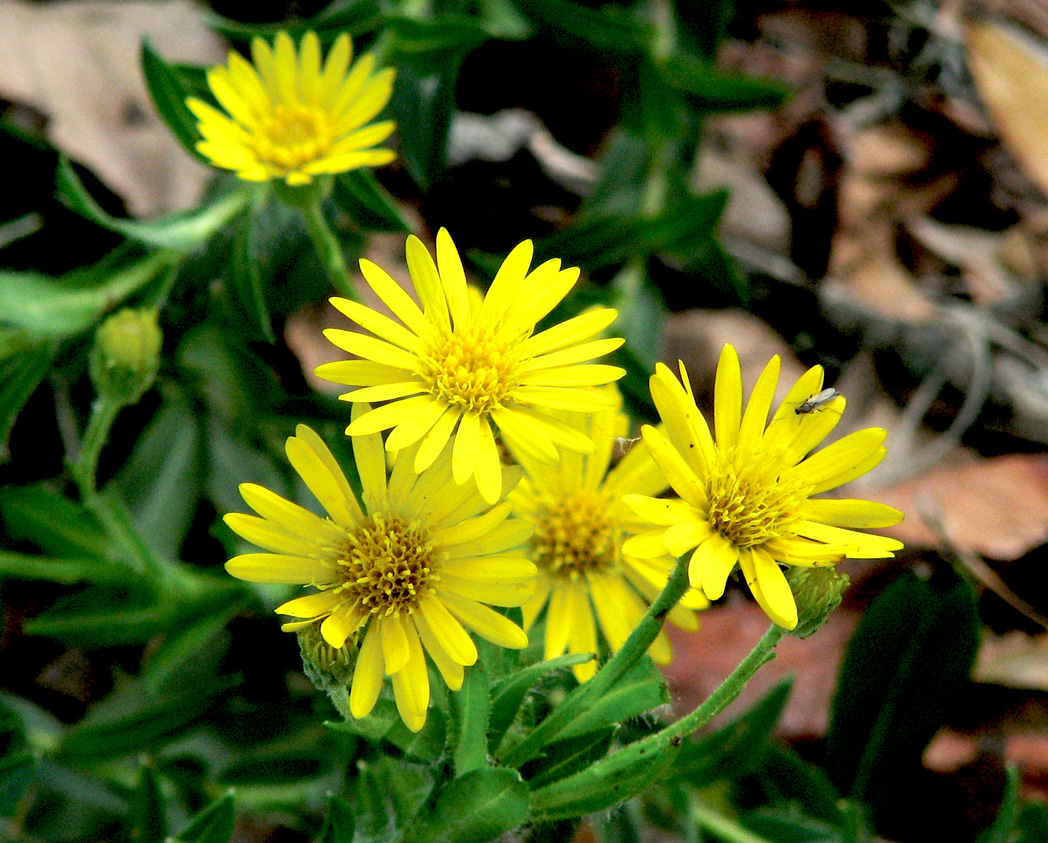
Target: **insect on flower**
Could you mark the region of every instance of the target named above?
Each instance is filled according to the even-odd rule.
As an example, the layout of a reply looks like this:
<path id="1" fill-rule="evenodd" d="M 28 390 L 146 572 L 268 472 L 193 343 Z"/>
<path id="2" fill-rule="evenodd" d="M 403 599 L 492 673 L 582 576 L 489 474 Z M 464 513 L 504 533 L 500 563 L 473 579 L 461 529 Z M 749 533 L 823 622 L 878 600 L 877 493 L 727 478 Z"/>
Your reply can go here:
<path id="1" fill-rule="evenodd" d="M 796 407 L 794 412 L 798 415 L 803 415 L 811 413 L 823 408 L 842 394 L 834 388 L 826 388 L 806 400 Z"/>

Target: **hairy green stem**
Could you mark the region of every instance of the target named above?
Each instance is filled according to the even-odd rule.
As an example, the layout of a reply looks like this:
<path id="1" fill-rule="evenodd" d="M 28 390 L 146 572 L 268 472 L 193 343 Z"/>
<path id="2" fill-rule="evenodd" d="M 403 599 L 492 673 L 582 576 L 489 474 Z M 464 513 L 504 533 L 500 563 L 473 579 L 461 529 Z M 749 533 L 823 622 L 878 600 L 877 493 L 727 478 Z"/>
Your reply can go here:
<path id="1" fill-rule="evenodd" d="M 76 460 L 71 469 L 73 477 L 82 498 L 86 500 L 97 490 L 96 481 L 97 467 L 101 451 L 108 439 L 111 428 L 119 412 L 125 404 L 116 395 L 103 393 L 95 401 L 84 437 Z"/>

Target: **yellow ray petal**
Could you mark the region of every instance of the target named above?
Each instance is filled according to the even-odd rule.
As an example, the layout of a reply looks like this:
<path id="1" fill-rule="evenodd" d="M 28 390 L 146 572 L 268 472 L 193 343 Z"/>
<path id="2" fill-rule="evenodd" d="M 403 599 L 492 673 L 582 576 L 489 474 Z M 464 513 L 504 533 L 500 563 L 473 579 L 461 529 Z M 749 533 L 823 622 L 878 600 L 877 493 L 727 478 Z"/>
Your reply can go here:
<path id="1" fill-rule="evenodd" d="M 522 649 L 527 646 L 527 637 L 523 630 L 508 619 L 489 608 L 473 600 L 451 593 L 443 593 L 441 599 L 447 609 L 461 622 L 475 633 L 497 645 L 513 649 Z"/>
<path id="2" fill-rule="evenodd" d="M 730 344 L 726 344 L 721 353 L 716 374 L 714 416 L 717 448 L 721 450 L 728 450 L 737 444 L 742 412 L 742 390 L 741 369 L 737 353 Z"/>
<path id="3" fill-rule="evenodd" d="M 374 630 L 369 627 L 366 631 L 357 659 L 350 691 L 350 711 L 354 718 L 362 718 L 371 712 L 380 693 L 384 677 L 381 640 L 379 636 L 374 634 Z"/>
<path id="4" fill-rule="evenodd" d="M 418 732 L 425 725 L 430 696 L 429 680 L 423 650 L 415 626 L 411 625 L 408 630 L 407 638 L 409 645 L 409 659 L 403 668 L 391 676 L 395 701 L 402 720 L 411 731 Z"/>
<path id="5" fill-rule="evenodd" d="M 225 563 L 225 569 L 232 577 L 251 582 L 293 584 L 305 585 L 314 584 L 325 584 L 333 582 L 335 567 L 333 563 L 312 557 L 294 556 L 270 553 L 254 553 L 240 555 L 232 558 Z"/>

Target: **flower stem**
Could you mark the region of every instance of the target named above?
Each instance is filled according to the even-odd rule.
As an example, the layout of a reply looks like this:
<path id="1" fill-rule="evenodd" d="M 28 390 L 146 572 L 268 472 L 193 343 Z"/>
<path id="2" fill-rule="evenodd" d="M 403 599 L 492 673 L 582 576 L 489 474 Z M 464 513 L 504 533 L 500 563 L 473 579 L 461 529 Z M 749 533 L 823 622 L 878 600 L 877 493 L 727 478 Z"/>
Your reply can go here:
<path id="1" fill-rule="evenodd" d="M 320 194 L 315 193 L 312 201 L 305 203 L 299 206 L 304 218 L 311 238 L 333 286 L 339 294 L 355 301 L 359 300 L 350 276 L 345 260 L 342 246 L 327 221 L 322 211 Z"/>
<path id="2" fill-rule="evenodd" d="M 618 652 L 611 657 L 593 678 L 577 687 L 519 744 L 511 749 L 499 762 L 504 765 L 517 767 L 533 757 L 562 730 L 575 719 L 583 714 L 619 680 L 646 652 L 661 630 L 667 615 L 689 588 L 688 561 L 684 559 L 678 561 L 664 588 Z"/>
<path id="3" fill-rule="evenodd" d="M 101 393 L 95 401 L 84 437 L 76 460 L 71 469 L 73 477 L 82 498 L 86 499 L 96 492 L 96 481 L 97 467 L 101 450 L 108 439 L 110 430 L 119 412 L 125 404 L 113 393 Z"/>
<path id="4" fill-rule="evenodd" d="M 713 810 L 702 805 L 692 803 L 689 813 L 691 819 L 703 832 L 708 832 L 718 840 L 724 843 L 769 843 L 768 839 L 757 835 L 744 828 L 736 822 Z"/>

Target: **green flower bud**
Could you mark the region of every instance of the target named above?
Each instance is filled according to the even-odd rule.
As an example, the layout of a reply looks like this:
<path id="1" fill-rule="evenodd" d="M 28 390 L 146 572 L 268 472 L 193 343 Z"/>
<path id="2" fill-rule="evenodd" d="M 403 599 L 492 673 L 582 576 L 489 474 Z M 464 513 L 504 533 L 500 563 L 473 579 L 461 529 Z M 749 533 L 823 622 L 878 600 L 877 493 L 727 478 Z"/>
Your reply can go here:
<path id="1" fill-rule="evenodd" d="M 359 648 L 356 635 L 351 636 L 341 648 L 334 648 L 324 640 L 320 632 L 320 623 L 313 623 L 296 630 L 305 674 L 317 688 L 326 691 L 336 687 L 345 688 L 351 681 Z"/>
<path id="2" fill-rule="evenodd" d="M 850 581 L 847 575 L 839 572 L 832 567 L 789 567 L 785 573 L 796 602 L 798 613 L 798 625 L 789 633 L 800 638 L 807 638 L 823 626 L 831 613 L 840 605 L 844 592 Z"/>
<path id="3" fill-rule="evenodd" d="M 135 404 L 153 384 L 159 368 L 162 333 L 159 327 L 157 310 L 124 308 L 109 316 L 97 330 L 89 361 L 90 376 L 98 395 L 116 400 L 125 405 Z"/>

